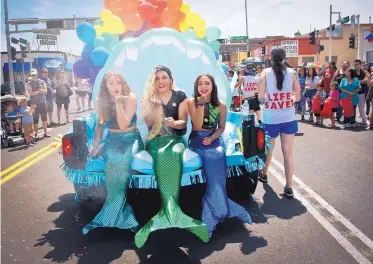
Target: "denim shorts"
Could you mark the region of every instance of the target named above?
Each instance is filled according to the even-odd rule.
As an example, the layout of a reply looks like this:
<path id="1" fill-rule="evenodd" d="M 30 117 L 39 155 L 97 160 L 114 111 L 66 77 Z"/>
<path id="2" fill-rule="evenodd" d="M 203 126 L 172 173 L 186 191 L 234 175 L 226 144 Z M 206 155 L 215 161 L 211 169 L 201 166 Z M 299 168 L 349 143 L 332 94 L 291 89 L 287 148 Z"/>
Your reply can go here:
<path id="1" fill-rule="evenodd" d="M 268 131 L 269 136 L 272 138 L 276 138 L 278 137 L 280 133 L 286 134 L 290 134 L 289 135 L 297 133 L 298 129 L 298 123 L 295 119 L 294 121 L 276 124 L 264 124 L 264 128 L 267 133 Z"/>

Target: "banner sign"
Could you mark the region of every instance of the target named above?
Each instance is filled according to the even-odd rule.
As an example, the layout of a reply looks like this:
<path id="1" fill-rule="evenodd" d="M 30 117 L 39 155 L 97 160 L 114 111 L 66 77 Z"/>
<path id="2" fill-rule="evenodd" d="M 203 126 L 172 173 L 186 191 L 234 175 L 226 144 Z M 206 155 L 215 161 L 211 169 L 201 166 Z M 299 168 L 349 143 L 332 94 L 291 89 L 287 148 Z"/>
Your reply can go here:
<path id="1" fill-rule="evenodd" d="M 289 57 L 297 57 L 298 55 L 298 40 L 283 40 L 281 41 L 281 45 L 286 51 L 286 56 Z"/>

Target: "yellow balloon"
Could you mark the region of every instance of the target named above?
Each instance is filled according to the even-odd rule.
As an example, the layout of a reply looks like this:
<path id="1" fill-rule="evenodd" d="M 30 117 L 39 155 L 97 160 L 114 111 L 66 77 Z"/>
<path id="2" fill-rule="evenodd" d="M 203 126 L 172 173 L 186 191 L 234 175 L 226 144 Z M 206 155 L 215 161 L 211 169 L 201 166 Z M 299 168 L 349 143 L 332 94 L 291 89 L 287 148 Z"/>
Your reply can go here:
<path id="1" fill-rule="evenodd" d="M 190 27 L 188 23 L 187 24 L 185 20 L 179 23 L 179 28 L 181 32 L 185 32 L 189 30 Z"/>
<path id="2" fill-rule="evenodd" d="M 201 19 L 199 20 L 195 23 L 193 27 L 197 30 L 201 30 L 205 29 L 206 31 L 206 22 L 203 20 Z"/>
<path id="3" fill-rule="evenodd" d="M 180 9 L 180 11 L 184 12 L 185 14 L 189 14 L 191 10 L 190 6 L 188 4 L 184 3 L 184 5 L 183 3 Z"/>
<path id="4" fill-rule="evenodd" d="M 192 26 L 194 27 L 197 21 L 198 22 L 200 20 L 200 16 L 196 13 L 188 13 L 190 14 L 186 14 L 186 20 L 185 18 L 186 23 L 187 23 Z"/>
<path id="5" fill-rule="evenodd" d="M 101 20 L 104 21 L 108 20 L 109 19 L 113 16 L 112 12 L 110 10 L 104 9 L 105 10 L 101 11 L 100 16 Z"/>
<path id="6" fill-rule="evenodd" d="M 206 37 L 206 29 L 200 29 L 195 31 L 196 35 L 198 38 L 202 38 Z"/>
<path id="7" fill-rule="evenodd" d="M 100 25 L 96 25 L 94 26 L 96 33 L 97 37 L 98 36 L 102 35 L 103 31 L 103 27 Z"/>
<path id="8" fill-rule="evenodd" d="M 122 22 L 121 25 L 118 26 L 116 34 L 122 34 L 126 32 L 127 30 L 124 24 Z"/>

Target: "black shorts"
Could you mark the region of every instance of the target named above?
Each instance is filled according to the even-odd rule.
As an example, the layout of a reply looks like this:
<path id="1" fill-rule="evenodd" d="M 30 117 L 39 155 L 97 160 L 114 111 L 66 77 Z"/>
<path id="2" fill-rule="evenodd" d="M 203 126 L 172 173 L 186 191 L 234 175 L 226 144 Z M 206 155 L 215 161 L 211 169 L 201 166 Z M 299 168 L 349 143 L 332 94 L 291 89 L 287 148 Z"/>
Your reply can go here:
<path id="1" fill-rule="evenodd" d="M 51 101 L 47 101 L 47 112 L 49 113 L 53 113 L 53 109 L 54 105 L 53 100 Z"/>
<path id="2" fill-rule="evenodd" d="M 45 103 L 35 105 L 37 106 L 34 113 L 33 114 L 33 121 L 34 123 L 38 123 L 39 121 L 39 115 L 41 118 L 42 122 L 48 121 L 47 120 L 47 104 Z"/>
<path id="3" fill-rule="evenodd" d="M 78 95 L 80 97 L 86 97 L 87 93 L 87 91 L 75 91 L 76 95 Z"/>
<path id="4" fill-rule="evenodd" d="M 92 98 L 93 94 L 92 93 L 88 93 L 89 97 L 89 99 L 87 100 L 92 101 Z"/>
<path id="5" fill-rule="evenodd" d="M 56 99 L 57 109 L 61 109 L 62 107 L 62 105 L 64 105 L 64 109 L 67 110 L 68 108 L 68 106 L 70 102 L 68 95 L 67 97 L 57 97 Z"/>
<path id="6" fill-rule="evenodd" d="M 245 101 L 247 100 L 249 105 L 249 109 L 255 112 L 260 110 L 260 103 L 257 96 L 254 97 L 246 98 L 242 100 L 242 104 L 244 104 L 244 100 Z"/>
<path id="7" fill-rule="evenodd" d="M 332 108 L 332 113 L 336 113 L 337 112 L 337 108 Z"/>

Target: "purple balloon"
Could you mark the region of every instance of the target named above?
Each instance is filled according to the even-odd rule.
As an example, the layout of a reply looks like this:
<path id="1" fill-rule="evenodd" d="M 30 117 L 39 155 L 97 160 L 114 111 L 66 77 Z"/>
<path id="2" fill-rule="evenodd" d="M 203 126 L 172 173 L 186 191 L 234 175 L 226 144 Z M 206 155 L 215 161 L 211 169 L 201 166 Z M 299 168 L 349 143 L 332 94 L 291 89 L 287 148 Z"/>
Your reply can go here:
<path id="1" fill-rule="evenodd" d="M 103 67 L 99 67 L 92 65 L 91 65 L 90 69 L 89 78 L 94 79 L 95 79 L 102 68 Z"/>
<path id="2" fill-rule="evenodd" d="M 85 59 L 80 59 L 73 64 L 73 71 L 76 76 L 83 79 L 86 79 L 90 77 L 90 70 L 91 64 L 89 60 Z"/>

